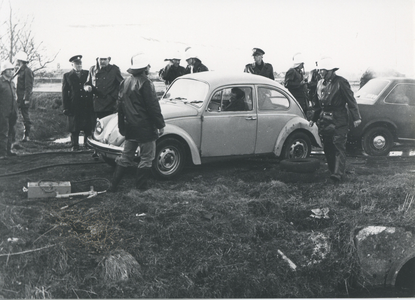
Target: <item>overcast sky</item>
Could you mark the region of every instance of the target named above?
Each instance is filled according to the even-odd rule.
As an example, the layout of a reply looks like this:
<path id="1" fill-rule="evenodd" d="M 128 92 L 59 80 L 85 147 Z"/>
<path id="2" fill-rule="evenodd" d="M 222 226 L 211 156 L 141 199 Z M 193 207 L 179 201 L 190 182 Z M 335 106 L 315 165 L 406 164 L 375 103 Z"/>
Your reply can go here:
<path id="1" fill-rule="evenodd" d="M 199 56 L 209 69 L 221 70 L 242 71 L 245 64 L 252 62 L 251 49 L 256 46 L 265 50 L 264 61 L 271 63 L 278 72 L 286 71 L 292 64 L 292 56 L 300 51 L 306 62 L 305 69 L 311 69 L 315 61 L 324 55 L 333 57 L 342 71 L 360 74 L 369 67 L 377 70 L 394 69 L 409 76 L 415 76 L 415 10 L 415 0 L 221 0 L 64 0 L 1 0 L 0 16 L 2 21 L 7 19 L 9 3 L 11 3 L 15 18 L 24 19 L 28 16 L 34 18 L 33 31 L 38 42 L 42 40 L 50 55 L 60 51 L 56 61 L 63 68 L 70 68 L 69 57 L 79 54 L 84 55 L 84 68 L 89 68 L 97 56 L 112 56 L 112 62 L 124 71 L 128 68 L 131 55 L 140 52 L 148 53 L 153 72 L 164 66 L 163 59 L 178 51 L 183 51 L 188 45 L 198 50 Z M 182 60 L 181 64 L 185 66 L 186 62 Z"/>

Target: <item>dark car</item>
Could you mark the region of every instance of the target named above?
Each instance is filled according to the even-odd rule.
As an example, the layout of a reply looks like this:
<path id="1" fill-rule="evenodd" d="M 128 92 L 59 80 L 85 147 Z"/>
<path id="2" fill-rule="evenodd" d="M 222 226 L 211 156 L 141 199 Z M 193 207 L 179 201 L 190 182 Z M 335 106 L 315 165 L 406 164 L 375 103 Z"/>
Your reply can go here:
<path id="1" fill-rule="evenodd" d="M 396 78 L 389 77 L 387 78 L 375 78 L 371 80 L 355 93 L 355 97 L 359 106 L 362 119 L 361 125 L 352 129 L 349 134 L 349 142 L 361 142 L 362 148 L 368 155 L 377 156 L 387 155 L 396 142 L 403 143 L 410 143 L 415 144 L 415 79 L 398 77 Z"/>

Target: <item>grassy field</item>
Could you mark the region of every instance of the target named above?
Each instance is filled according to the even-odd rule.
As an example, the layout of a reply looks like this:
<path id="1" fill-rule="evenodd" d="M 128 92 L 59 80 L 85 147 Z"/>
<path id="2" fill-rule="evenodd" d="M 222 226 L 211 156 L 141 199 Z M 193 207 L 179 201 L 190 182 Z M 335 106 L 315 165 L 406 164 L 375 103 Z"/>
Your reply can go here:
<path id="1" fill-rule="evenodd" d="M 258 158 L 213 163 L 202 166 L 186 168 L 182 176 L 172 181 L 151 181 L 151 189 L 141 193 L 134 189 L 134 179 L 132 174 L 124 179 L 117 193 L 99 195 L 93 198 L 77 203 L 82 197 L 71 199 L 29 199 L 21 190 L 26 183 L 42 180 L 71 181 L 73 187 L 72 192 L 87 191 L 92 184 L 96 190 L 104 190 L 113 170 L 108 165 L 94 162 L 88 153 L 57 153 L 45 155 L 28 155 L 10 159 L 0 166 L 0 296 L 7 298 L 220 298 L 352 297 L 357 296 L 375 297 L 384 296 L 369 290 L 361 273 L 353 239 L 355 230 L 368 225 L 399 226 L 415 232 L 415 208 L 404 201 L 414 195 L 414 160 L 409 158 L 375 159 L 349 156 L 347 178 L 343 184 L 334 185 L 329 181 L 324 160 L 320 154 L 315 156 L 320 162 L 320 169 L 311 174 L 297 174 L 281 170 L 278 159 Z M 36 123 L 34 149 L 24 145 L 20 152 L 38 152 L 51 149 L 49 138 L 64 134 L 64 118 L 53 104 L 59 99 L 51 95 L 46 98 L 41 95 L 32 114 Z M 312 208 L 329 209 L 327 219 L 310 218 Z M 59 151 L 65 152 L 69 147 L 64 145 Z M 392 296 L 408 294 L 396 291 Z"/>

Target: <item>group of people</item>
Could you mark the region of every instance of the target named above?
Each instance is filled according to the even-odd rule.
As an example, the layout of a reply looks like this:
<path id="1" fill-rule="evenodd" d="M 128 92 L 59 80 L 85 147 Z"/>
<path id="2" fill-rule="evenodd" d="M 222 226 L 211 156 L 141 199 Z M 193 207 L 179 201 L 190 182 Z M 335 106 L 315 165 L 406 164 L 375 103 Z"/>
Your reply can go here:
<path id="1" fill-rule="evenodd" d="M 162 134 L 165 125 L 153 84 L 148 77 L 150 67 L 149 60 L 143 54 L 132 57 L 130 68 L 126 71 L 131 75 L 124 80 L 118 67 L 110 63 L 112 57 L 102 56 L 96 58 L 96 63 L 88 71 L 82 69 L 82 55 L 75 55 L 69 59 L 73 69 L 63 75 L 62 87 L 63 111 L 68 118 L 68 130 L 71 134 L 72 150 L 79 151 L 79 135 L 82 130 L 86 139 L 92 135 L 96 118 L 102 118 L 118 111 L 118 124 L 120 132 L 126 139 L 122 155 L 116 159 L 117 166 L 113 175 L 111 191 L 115 191 L 127 168 L 134 165 L 133 161 L 136 149 L 140 147 L 141 158 L 137 171 L 137 188 L 145 189 L 155 155 L 155 141 Z M 345 173 L 346 151 L 346 143 L 350 118 L 356 128 L 361 122 L 360 113 L 348 80 L 336 74 L 338 68 L 328 56 L 316 64 L 316 68 L 309 74 L 310 82 L 305 79 L 304 64 L 299 55 L 293 57 L 293 66 L 286 73 L 284 86 L 292 93 L 306 114 L 311 101 L 315 111 L 310 118 L 310 127 L 316 122 L 324 144 L 324 150 L 332 180 L 336 182 L 341 181 Z M 1 67 L 0 88 L 0 159 L 13 154 L 11 147 L 14 137 L 14 125 L 17 119 L 17 107 L 21 111 L 25 128 L 24 140 L 28 140 L 31 124 L 28 112 L 33 85 L 33 73 L 27 65 L 27 57 L 18 56 L 16 67 L 17 71 L 14 75 L 15 66 L 8 62 L 4 62 Z M 186 52 L 187 68 L 180 66 L 180 55 L 165 60 L 169 62 L 158 74 L 169 85 L 177 78 L 185 74 L 209 71 L 190 47 Z M 263 61 L 264 50 L 255 47 L 252 51 L 254 62 L 246 65 L 244 71 L 274 80 L 273 66 Z M 243 101 L 236 101 L 243 98 L 243 91 L 234 88 L 229 106 L 224 110 L 235 110 L 242 109 Z M 15 97 L 15 88 L 12 78 L 17 74 L 17 103 Z"/>
<path id="2" fill-rule="evenodd" d="M 28 66 L 29 60 L 25 52 L 17 52 L 15 59 L 15 65 L 8 61 L 2 62 L 0 68 L 0 161 L 16 155 L 12 150 L 12 146 L 15 141 L 15 127 L 18 117 L 18 111 L 20 110 L 23 120 L 24 128 L 23 142 L 30 140 L 31 121 L 29 114 L 29 107 L 30 107 L 34 81 L 34 75 L 32 71 Z M 13 80 L 17 76 L 17 87 Z"/>

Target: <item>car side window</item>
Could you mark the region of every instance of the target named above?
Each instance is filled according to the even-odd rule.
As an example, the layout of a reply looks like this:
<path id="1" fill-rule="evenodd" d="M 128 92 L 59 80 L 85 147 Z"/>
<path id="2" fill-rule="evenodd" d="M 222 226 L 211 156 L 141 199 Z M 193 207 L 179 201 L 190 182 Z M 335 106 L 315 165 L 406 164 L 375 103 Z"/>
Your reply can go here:
<path id="1" fill-rule="evenodd" d="M 386 103 L 397 104 L 407 104 L 413 106 L 415 106 L 415 85 L 407 84 L 397 84 L 393 89 L 388 95 L 385 100 Z"/>
<path id="2" fill-rule="evenodd" d="M 270 111 L 274 110 L 275 111 L 286 110 L 290 107 L 290 103 L 288 99 L 284 94 L 277 90 L 269 88 L 264 87 L 260 87 L 259 89 L 258 87 L 258 106 L 259 110 L 266 111 Z"/>
<path id="3" fill-rule="evenodd" d="M 253 111 L 252 92 L 252 87 L 234 86 L 236 87 L 232 87 L 221 89 L 215 92 L 211 99 L 207 108 L 209 112 L 234 111 Z"/>

